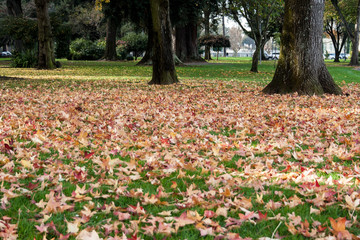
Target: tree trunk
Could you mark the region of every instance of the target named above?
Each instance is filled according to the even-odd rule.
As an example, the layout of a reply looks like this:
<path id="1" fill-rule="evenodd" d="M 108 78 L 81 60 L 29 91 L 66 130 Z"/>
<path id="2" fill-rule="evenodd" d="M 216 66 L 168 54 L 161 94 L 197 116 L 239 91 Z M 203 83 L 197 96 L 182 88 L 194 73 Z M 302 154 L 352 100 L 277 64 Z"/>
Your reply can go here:
<path id="1" fill-rule="evenodd" d="M 151 13 L 152 17 L 153 45 L 153 74 L 152 79 L 148 84 L 154 84 L 165 85 L 179 82 L 176 74 L 174 61 L 173 57 L 172 38 L 171 27 L 170 23 L 169 10 L 169 0 L 150 0 Z"/>
<path id="2" fill-rule="evenodd" d="M 205 32 L 205 36 L 209 36 L 210 34 L 210 12 L 207 8 L 205 11 L 204 9 L 204 24 Z M 210 46 L 205 46 L 205 60 L 211 60 L 211 50 Z"/>
<path id="3" fill-rule="evenodd" d="M 176 27 L 175 36 L 175 51 L 177 56 L 182 62 L 193 61 L 197 61 L 202 60 L 200 56 L 199 56 L 197 39 L 197 24 L 195 23 L 188 23 L 187 25 L 183 26 L 178 26 Z"/>
<path id="4" fill-rule="evenodd" d="M 8 15 L 10 16 L 17 17 L 23 17 L 23 12 L 21 2 L 21 0 L 7 0 L 6 2 Z M 24 49 L 23 41 L 20 39 L 16 39 L 14 42 L 14 46 L 16 51 L 18 52 L 22 52 Z"/>
<path id="5" fill-rule="evenodd" d="M 354 37 L 352 40 L 352 54 L 350 64 L 352 66 L 358 66 L 359 64 L 359 43 L 360 25 L 360 0 L 358 1 L 357 12 L 356 26 L 355 29 Z"/>
<path id="6" fill-rule="evenodd" d="M 222 22 L 223 34 L 224 38 L 226 36 L 225 21 L 225 15 L 223 12 L 222 17 Z M 225 46 L 223 50 L 224 56 L 225 57 L 227 57 L 226 47 Z"/>
<path id="7" fill-rule="evenodd" d="M 187 55 L 188 57 L 187 40 L 187 30 L 185 26 L 176 26 L 175 29 L 175 51 L 176 55 L 180 60 L 184 62 L 188 60 Z"/>
<path id="8" fill-rule="evenodd" d="M 251 72 L 256 72 L 257 74 L 258 70 L 258 64 L 259 60 L 260 48 L 258 47 L 256 47 L 255 51 L 252 58 Z"/>
<path id="9" fill-rule="evenodd" d="M 103 57 L 107 60 L 112 61 L 117 59 L 116 48 L 116 42 L 117 26 L 116 19 L 111 16 L 109 16 L 107 20 L 107 24 L 106 41 L 105 56 Z"/>
<path id="10" fill-rule="evenodd" d="M 54 48 L 51 33 L 51 27 L 50 20 L 48 12 L 48 0 L 35 0 L 36 9 L 37 13 L 38 29 L 38 42 L 39 46 L 38 67 L 40 69 L 52 69 L 56 68 L 54 52 Z"/>
<path id="11" fill-rule="evenodd" d="M 249 71 L 257 73 L 258 71 L 258 67 L 260 54 L 260 50 L 264 48 L 264 42 L 261 35 L 258 35 L 261 33 L 257 34 L 255 44 L 255 51 L 252 58 L 252 63 L 251 70 Z"/>
<path id="12" fill-rule="evenodd" d="M 197 24 L 195 21 L 194 23 L 190 23 L 186 26 L 187 32 L 187 59 L 192 60 L 198 61 L 203 60 L 200 56 L 199 54 L 198 43 L 198 31 Z"/>
<path id="13" fill-rule="evenodd" d="M 314 0 L 305 0 L 301 1 L 295 0 L 285 0 L 285 12 L 284 23 L 281 41 L 281 50 L 277 68 L 272 82 L 267 85 L 263 92 L 269 94 L 284 94 L 296 92 L 302 95 L 319 95 L 325 93 L 341 95 L 342 93 L 341 89 L 336 84 L 326 68 L 322 55 L 322 43 L 323 23 L 324 1 Z"/>
<path id="14" fill-rule="evenodd" d="M 7 7 L 8 15 L 18 17 L 22 17 L 23 13 L 21 4 L 21 0 L 7 0 L 6 3 Z"/>

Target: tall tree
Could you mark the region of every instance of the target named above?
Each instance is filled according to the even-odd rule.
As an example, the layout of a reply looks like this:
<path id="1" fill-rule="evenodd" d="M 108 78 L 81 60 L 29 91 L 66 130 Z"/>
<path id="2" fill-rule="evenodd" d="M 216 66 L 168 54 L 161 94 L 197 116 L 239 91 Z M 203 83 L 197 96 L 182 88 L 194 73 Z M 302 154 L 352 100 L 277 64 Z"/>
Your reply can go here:
<path id="1" fill-rule="evenodd" d="M 324 18 L 325 24 L 324 24 L 326 34 L 331 38 L 334 47 L 335 53 L 335 57 L 334 62 L 340 62 L 340 54 L 348 38 L 348 35 L 345 27 L 341 20 L 339 18 L 337 14 L 335 9 L 330 1 L 326 1 L 325 4 L 325 9 Z"/>
<path id="2" fill-rule="evenodd" d="M 240 51 L 243 38 L 243 31 L 238 27 L 231 27 L 229 30 L 229 38 L 231 46 L 231 48 L 234 52 L 236 56 L 239 51 Z"/>
<path id="3" fill-rule="evenodd" d="M 201 7 L 203 0 L 170 0 L 171 21 L 175 28 L 175 51 L 177 56 L 180 60 L 184 62 L 189 61 L 196 61 L 201 60 L 198 49 L 198 23 L 200 18 L 201 12 Z"/>
<path id="4" fill-rule="evenodd" d="M 8 15 L 14 17 L 23 17 L 23 11 L 22 9 L 21 0 L 7 0 L 6 2 Z M 19 52 L 23 51 L 24 47 L 23 41 L 20 39 L 16 39 L 14 42 L 15 49 L 18 53 Z"/>
<path id="5" fill-rule="evenodd" d="M 342 4 L 346 4 L 349 6 L 355 6 L 350 8 L 353 9 L 351 10 L 355 9 L 356 15 L 353 26 L 353 28 L 345 16 L 339 5 L 340 0 L 331 0 L 331 1 L 346 29 L 348 35 L 352 43 L 352 53 L 350 63 L 351 66 L 358 66 L 359 64 L 359 44 L 360 22 L 360 0 L 356 0 L 348 1 Z"/>
<path id="6" fill-rule="evenodd" d="M 49 0 L 35 0 L 36 10 L 37 14 L 38 28 L 38 53 L 39 51 L 38 60 L 38 69 L 52 69 L 56 68 L 54 50 L 54 45 L 52 40 L 51 27 L 49 15 L 48 10 L 48 6 Z"/>
<path id="7" fill-rule="evenodd" d="M 343 26 L 343 24 L 338 22 L 332 17 L 325 19 L 325 31 L 330 37 L 332 41 L 334 47 L 335 53 L 335 57 L 334 62 L 340 62 L 340 54 L 347 40 L 347 33 Z"/>
<path id="8" fill-rule="evenodd" d="M 148 83 L 151 84 L 166 85 L 176 83 L 178 82 L 178 80 L 175 69 L 175 65 L 173 55 L 172 40 L 172 36 L 170 20 L 169 11 L 169 0 L 150 0 L 150 5 L 152 20 L 153 44 L 153 71 L 152 80 Z"/>
<path id="9" fill-rule="evenodd" d="M 266 87 L 263 92 L 269 94 L 284 94 L 294 92 L 304 95 L 318 95 L 326 93 L 333 94 L 342 94 L 341 90 L 336 84 L 326 68 L 322 55 L 322 41 L 323 25 L 324 1 L 320 0 L 305 0 L 301 1 L 295 0 L 285 0 L 285 11 L 284 24 L 282 33 L 280 58 L 272 81 Z"/>
<path id="10" fill-rule="evenodd" d="M 283 0 L 229 0 L 229 13 L 230 17 L 236 21 L 242 29 L 244 33 L 254 39 L 256 47 L 254 54 L 253 54 L 251 70 L 250 71 L 254 72 L 258 72 L 258 64 L 260 52 L 264 47 L 266 43 L 275 33 L 279 31 L 281 24 L 280 18 L 282 14 L 283 10 Z M 249 29 L 243 24 L 242 18 L 246 19 Z"/>
<path id="11" fill-rule="evenodd" d="M 115 60 L 117 59 L 116 48 L 116 43 L 117 31 L 119 24 L 121 21 L 121 10 L 118 6 L 120 2 L 115 1 L 111 1 L 108 3 L 104 4 L 103 9 L 107 23 L 106 36 L 106 41 L 105 54 L 104 58 L 110 61 Z"/>
<path id="12" fill-rule="evenodd" d="M 54 49 L 54 45 L 51 34 L 51 27 L 49 13 L 48 8 L 49 0 L 35 0 L 36 10 L 38 25 L 38 40 L 39 46 L 38 69 L 52 69 L 56 68 L 55 59 Z"/>
<path id="13" fill-rule="evenodd" d="M 209 36 L 212 34 L 211 29 L 211 23 L 212 21 L 213 25 L 217 25 L 217 20 L 219 13 L 220 15 L 221 7 L 221 1 L 217 0 L 204 0 L 202 6 L 203 17 L 200 19 L 203 25 L 204 30 L 204 34 L 205 36 Z M 206 45 L 205 46 L 205 60 L 211 60 L 211 50 L 210 46 Z"/>

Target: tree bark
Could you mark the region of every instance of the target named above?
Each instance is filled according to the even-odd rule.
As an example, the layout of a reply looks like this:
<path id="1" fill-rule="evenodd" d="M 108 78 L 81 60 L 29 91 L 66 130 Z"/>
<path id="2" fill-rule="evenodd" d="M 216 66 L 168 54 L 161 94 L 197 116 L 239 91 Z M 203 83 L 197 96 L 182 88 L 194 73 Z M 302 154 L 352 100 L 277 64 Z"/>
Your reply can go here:
<path id="1" fill-rule="evenodd" d="M 116 42 L 117 26 L 116 19 L 111 16 L 109 16 L 107 20 L 107 24 L 106 41 L 105 56 L 103 57 L 107 60 L 112 61 L 117 59 L 116 50 Z"/>
<path id="2" fill-rule="evenodd" d="M 7 0 L 6 3 L 7 7 L 8 15 L 18 17 L 22 17 L 23 13 L 21 4 L 21 0 Z"/>
<path id="3" fill-rule="evenodd" d="M 208 36 L 210 35 L 210 10 L 206 9 L 204 11 L 204 23 L 205 35 Z M 205 46 L 205 60 L 211 60 L 211 50 L 210 46 Z"/>
<path id="4" fill-rule="evenodd" d="M 341 95 L 342 91 L 336 84 L 326 68 L 322 55 L 322 43 L 323 23 L 324 1 L 316 0 L 305 0 L 301 1 L 295 0 L 285 0 L 285 16 L 281 42 L 281 47 L 280 58 L 272 82 L 267 85 L 263 92 L 269 94 L 284 94 L 296 92 L 302 95 L 320 95 L 325 93 Z"/>
<path id="5" fill-rule="evenodd" d="M 180 60 L 184 62 L 188 60 L 187 38 L 187 30 L 185 26 L 176 26 L 175 29 L 175 51 L 176 55 Z"/>
<path id="6" fill-rule="evenodd" d="M 7 0 L 6 2 L 8 15 L 10 16 L 17 17 L 23 17 L 23 12 L 21 2 L 21 0 Z M 14 46 L 16 51 L 18 52 L 22 52 L 24 49 L 23 41 L 20 39 L 16 39 L 14 42 Z"/>
<path id="7" fill-rule="evenodd" d="M 251 72 L 258 72 L 258 64 L 259 60 L 260 48 L 258 47 L 256 47 L 255 51 L 252 58 Z"/>
<path id="8" fill-rule="evenodd" d="M 199 56 L 197 39 L 197 24 L 195 23 L 188 23 L 187 25 L 183 26 L 177 26 L 175 32 L 175 49 L 176 55 L 182 62 L 193 61 L 199 61 L 203 59 Z"/>
<path id="9" fill-rule="evenodd" d="M 52 69 L 56 68 L 54 52 L 54 47 L 52 39 L 51 31 L 51 27 L 49 15 L 48 10 L 48 0 L 35 0 L 36 9 L 37 13 L 38 29 L 38 45 L 39 43 L 38 68 L 41 69 Z"/>
<path id="10" fill-rule="evenodd" d="M 357 11 L 357 15 L 355 31 L 352 47 L 352 54 L 351 58 L 350 65 L 354 66 L 358 66 L 359 64 L 359 43 L 360 25 L 360 0 L 358 2 Z"/>
<path id="11" fill-rule="evenodd" d="M 174 61 L 173 56 L 172 40 L 171 27 L 169 13 L 169 0 L 150 0 L 151 13 L 152 19 L 153 43 L 153 71 L 152 80 L 148 83 L 151 84 L 166 85 L 175 83 L 179 82 L 176 74 Z"/>

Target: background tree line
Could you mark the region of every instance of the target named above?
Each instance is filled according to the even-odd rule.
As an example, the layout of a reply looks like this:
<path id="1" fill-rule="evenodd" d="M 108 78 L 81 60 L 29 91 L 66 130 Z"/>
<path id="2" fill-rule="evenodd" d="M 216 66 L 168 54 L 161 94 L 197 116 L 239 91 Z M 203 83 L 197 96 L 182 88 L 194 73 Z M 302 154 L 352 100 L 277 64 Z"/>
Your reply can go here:
<path id="1" fill-rule="evenodd" d="M 266 42 L 277 34 L 282 32 L 283 27 L 292 19 L 286 17 L 286 3 L 291 5 L 292 1 L 276 0 L 267 1 L 259 0 L 144 0 L 133 1 L 127 0 L 120 1 L 98 0 L 66 0 L 1 0 L 1 37 L 2 45 L 12 43 L 20 57 L 24 52 L 31 53 L 31 50 L 37 54 L 37 67 L 42 68 L 56 68 L 55 57 L 67 57 L 71 59 L 97 59 L 102 57 L 107 60 L 114 60 L 119 58 L 126 58 L 127 53 L 131 51 L 136 58 L 141 52 L 147 51 L 140 64 L 152 63 L 154 67 L 153 79 L 173 78 L 165 83 L 178 82 L 173 63 L 191 61 L 203 61 L 199 53 L 200 44 L 205 45 L 205 58 L 210 59 L 210 47 L 216 45 L 206 44 L 199 40 L 201 29 L 205 30 L 203 35 L 211 39 L 215 29 L 224 19 L 224 15 L 232 18 L 246 34 L 255 41 L 256 49 L 253 55 L 251 71 L 257 72 L 260 55 Z M 326 12 L 324 16 L 325 28 L 316 26 L 319 34 L 326 32 L 332 39 L 336 53 L 340 53 L 346 39 L 351 39 L 352 49 L 351 65 L 358 65 L 358 56 L 360 13 L 360 0 L 326 0 Z M 222 39 L 219 44 L 224 43 L 223 47 L 228 47 L 228 41 Z M 309 7 L 317 2 L 313 0 L 308 2 L 307 12 Z M 319 12 L 324 13 L 322 5 Z M 303 15 L 307 14 L 305 10 Z"/>

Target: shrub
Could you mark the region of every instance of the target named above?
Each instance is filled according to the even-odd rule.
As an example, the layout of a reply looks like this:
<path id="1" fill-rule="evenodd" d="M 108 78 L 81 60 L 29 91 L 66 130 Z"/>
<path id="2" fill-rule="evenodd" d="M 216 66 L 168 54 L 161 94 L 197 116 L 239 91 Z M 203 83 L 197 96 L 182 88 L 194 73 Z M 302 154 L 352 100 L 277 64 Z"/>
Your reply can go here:
<path id="1" fill-rule="evenodd" d="M 146 49 L 147 47 L 147 35 L 143 33 L 138 34 L 134 32 L 131 32 L 127 34 L 122 39 L 122 41 L 126 42 L 126 49 L 128 52 L 133 52 L 133 56 L 134 56 L 136 60 Z"/>
<path id="2" fill-rule="evenodd" d="M 133 61 L 134 59 L 135 58 L 131 55 L 127 55 L 126 60 L 129 61 Z"/>
<path id="3" fill-rule="evenodd" d="M 116 51 L 117 55 L 120 60 L 125 60 L 128 54 L 128 52 L 126 46 L 126 42 L 122 41 L 123 40 L 118 40 L 116 44 Z"/>
<path id="4" fill-rule="evenodd" d="M 70 57 L 68 57 L 72 60 L 97 60 L 101 58 L 104 54 L 105 50 L 105 46 L 103 42 L 101 41 L 97 42 L 93 42 L 89 40 L 83 39 L 76 39 L 75 41 L 71 42 L 70 47 Z"/>
<path id="5" fill-rule="evenodd" d="M 32 50 L 25 50 L 27 51 L 19 52 L 14 52 L 13 56 L 11 60 L 11 66 L 17 68 L 32 68 L 37 66 L 37 55 L 36 51 Z"/>

